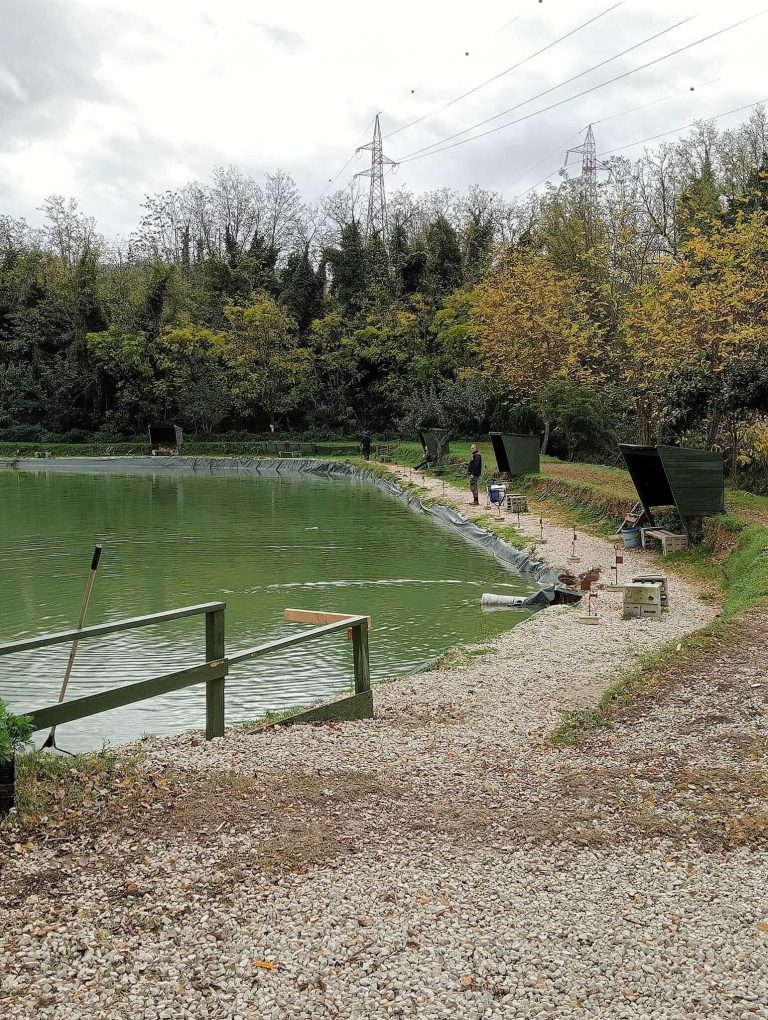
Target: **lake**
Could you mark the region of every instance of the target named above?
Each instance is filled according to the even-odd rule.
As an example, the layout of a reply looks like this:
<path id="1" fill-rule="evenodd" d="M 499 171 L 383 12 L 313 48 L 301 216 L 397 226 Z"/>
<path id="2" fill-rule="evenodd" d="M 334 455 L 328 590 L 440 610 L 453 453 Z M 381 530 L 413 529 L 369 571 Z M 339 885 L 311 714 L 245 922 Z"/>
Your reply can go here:
<path id="1" fill-rule="evenodd" d="M 0 642 L 75 627 L 94 543 L 105 546 L 86 623 L 92 624 L 214 600 L 226 601 L 227 650 L 231 653 L 294 632 L 298 626 L 281 620 L 286 607 L 372 615 L 370 645 L 372 681 L 421 670 L 431 659 L 458 643 L 480 642 L 526 619 L 526 612 L 482 613 L 479 598 L 484 591 L 527 594 L 536 586 L 454 532 L 361 481 L 289 475 L 283 477 L 71 474 L 1 471 L 0 484 Z M 351 648 L 343 633 L 235 667 L 227 680 L 227 724 L 351 690 Z M 204 617 L 198 617 L 81 642 L 67 697 L 72 698 L 204 661 Z M 149 734 L 168 734 L 204 726 L 204 685 L 59 727 L 57 743 L 70 750 L 114 745 Z M 0 658 L 0 696 L 14 710 L 39 708 L 56 701 L 70 648 L 59 647 Z"/>

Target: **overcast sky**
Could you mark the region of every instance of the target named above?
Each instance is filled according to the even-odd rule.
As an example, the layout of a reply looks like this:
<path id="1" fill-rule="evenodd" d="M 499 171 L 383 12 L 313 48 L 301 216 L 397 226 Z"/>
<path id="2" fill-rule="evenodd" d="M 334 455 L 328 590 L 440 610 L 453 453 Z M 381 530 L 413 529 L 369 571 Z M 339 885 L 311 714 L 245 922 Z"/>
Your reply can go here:
<path id="1" fill-rule="evenodd" d="M 138 221 L 142 196 L 206 177 L 215 165 L 233 163 L 255 175 L 280 167 L 293 174 L 307 202 L 317 197 L 363 140 L 375 113 L 380 110 L 384 135 L 426 114 L 426 119 L 386 139 L 385 152 L 396 160 L 524 101 L 694 14 L 694 19 L 540 99 L 488 124 L 484 130 L 547 107 L 760 11 L 759 2 L 628 0 L 545 52 L 464 99 L 444 105 L 614 5 L 618 0 L 477 0 L 473 3 L 438 0 L 387 0 L 379 5 L 358 0 L 136 0 L 0 0 L 0 211 L 38 222 L 37 206 L 51 192 L 75 196 L 107 235 L 129 232 Z M 768 38 L 768 16 L 764 16 L 606 87 L 476 141 L 403 164 L 387 184 L 420 190 L 448 186 L 463 189 L 474 183 L 514 196 L 557 169 L 569 145 L 578 145 L 586 123 L 593 122 L 600 152 L 768 97 L 768 78 L 762 70 Z M 333 188 L 344 185 L 366 162 L 362 156 L 343 171 Z M 727 127 L 748 116 L 748 111 L 718 121 Z M 625 150 L 628 156 L 641 154 L 641 146 Z"/>

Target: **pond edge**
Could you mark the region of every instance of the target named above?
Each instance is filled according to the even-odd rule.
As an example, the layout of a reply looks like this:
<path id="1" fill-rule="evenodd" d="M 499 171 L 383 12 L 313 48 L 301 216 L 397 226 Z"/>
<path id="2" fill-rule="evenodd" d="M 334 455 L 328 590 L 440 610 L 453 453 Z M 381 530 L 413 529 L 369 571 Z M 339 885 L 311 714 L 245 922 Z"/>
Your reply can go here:
<path id="1" fill-rule="evenodd" d="M 523 575 L 528 575 L 541 585 L 555 584 L 563 568 L 551 566 L 531 552 L 515 548 L 498 536 L 470 521 L 453 508 L 439 503 L 424 504 L 416 493 L 405 488 L 392 479 L 381 476 L 371 469 L 348 462 L 309 458 L 184 457 L 143 457 L 20 458 L 0 460 L 0 469 L 45 472 L 139 475 L 156 474 L 251 474 L 270 476 L 299 473 L 318 476 L 356 478 L 370 484 L 413 509 L 458 532 L 464 540 L 482 548 Z"/>

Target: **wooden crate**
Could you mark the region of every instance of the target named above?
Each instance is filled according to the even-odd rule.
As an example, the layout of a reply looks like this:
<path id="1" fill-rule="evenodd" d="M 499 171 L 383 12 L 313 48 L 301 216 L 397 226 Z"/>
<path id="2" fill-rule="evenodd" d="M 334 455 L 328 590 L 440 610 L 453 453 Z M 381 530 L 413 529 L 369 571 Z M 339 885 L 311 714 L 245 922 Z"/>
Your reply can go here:
<path id="1" fill-rule="evenodd" d="M 509 493 L 506 498 L 507 500 L 507 510 L 514 513 L 524 513 L 528 512 L 528 506 L 526 497 L 522 495 Z"/>

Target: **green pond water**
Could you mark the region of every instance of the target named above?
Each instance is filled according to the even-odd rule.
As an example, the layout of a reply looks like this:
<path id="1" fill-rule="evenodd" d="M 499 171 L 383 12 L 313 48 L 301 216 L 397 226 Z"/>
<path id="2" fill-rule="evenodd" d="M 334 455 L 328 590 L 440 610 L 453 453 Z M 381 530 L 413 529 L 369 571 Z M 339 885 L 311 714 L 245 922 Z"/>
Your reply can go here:
<path id="1" fill-rule="evenodd" d="M 282 621 L 286 606 L 372 615 L 370 642 L 373 681 L 416 671 L 456 643 L 481 641 L 526 619 L 525 612 L 482 613 L 479 600 L 484 591 L 528 593 L 534 585 L 452 531 L 362 482 L 297 476 L 253 477 L 126 476 L 3 471 L 0 480 L 0 643 L 75 626 L 94 543 L 103 543 L 104 550 L 87 623 L 97 623 L 214 600 L 226 601 L 227 651 L 234 652 L 294 632 L 300 626 Z M 227 724 L 351 690 L 351 646 L 342 633 L 234 667 L 227 681 Z M 81 696 L 204 661 L 204 617 L 197 617 L 82 642 L 67 697 Z M 169 734 L 204 725 L 204 685 L 59 727 L 58 744 L 72 750 L 118 744 L 148 734 Z M 0 695 L 14 710 L 39 708 L 56 701 L 70 648 L 61 646 L 0 658 Z"/>

